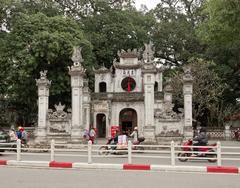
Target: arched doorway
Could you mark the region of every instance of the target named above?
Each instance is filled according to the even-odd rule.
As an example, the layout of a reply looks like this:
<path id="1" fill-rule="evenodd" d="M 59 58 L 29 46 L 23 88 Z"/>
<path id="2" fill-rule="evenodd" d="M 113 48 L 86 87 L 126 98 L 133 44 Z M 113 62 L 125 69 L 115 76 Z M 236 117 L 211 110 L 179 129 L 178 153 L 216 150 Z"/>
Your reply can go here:
<path id="1" fill-rule="evenodd" d="M 101 138 L 105 138 L 106 136 L 106 115 L 104 114 L 97 114 L 96 118 L 97 128 L 97 137 Z"/>
<path id="2" fill-rule="evenodd" d="M 135 110 L 130 108 L 126 108 L 122 110 L 119 115 L 119 120 L 120 130 L 122 134 L 124 134 L 129 135 L 133 130 L 136 125 L 137 127 L 137 114 Z"/>

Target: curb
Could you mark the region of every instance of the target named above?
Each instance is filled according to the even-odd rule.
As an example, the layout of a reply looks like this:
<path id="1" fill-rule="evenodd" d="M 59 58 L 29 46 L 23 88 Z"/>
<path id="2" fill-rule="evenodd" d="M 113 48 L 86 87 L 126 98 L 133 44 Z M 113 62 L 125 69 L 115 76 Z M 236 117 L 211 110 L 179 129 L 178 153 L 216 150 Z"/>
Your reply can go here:
<path id="1" fill-rule="evenodd" d="M 23 167 L 49 167 L 49 162 L 47 161 L 21 161 L 9 160 L 8 162 L 7 160 L 7 164 L 8 166 Z"/>
<path id="2" fill-rule="evenodd" d="M 73 168 L 78 169 L 103 169 L 118 170 L 122 170 L 122 164 L 111 164 L 95 163 L 90 164 L 86 163 L 73 163 Z"/>
<path id="3" fill-rule="evenodd" d="M 123 170 L 151 170 L 151 166 L 149 165 L 135 164 L 123 164 Z"/>
<path id="4" fill-rule="evenodd" d="M 58 168 L 72 168 L 72 163 L 66 162 L 60 162 L 52 161 L 49 163 L 49 167 Z"/>
<path id="5" fill-rule="evenodd" d="M 0 165 L 7 165 L 7 160 L 0 160 Z"/>
<path id="6" fill-rule="evenodd" d="M 219 173 L 239 173 L 239 169 L 235 167 L 207 167 L 207 172 L 211 172 L 214 173 L 214 172 Z"/>
<path id="7" fill-rule="evenodd" d="M 156 171 L 168 171 L 183 172 L 207 172 L 207 168 L 206 167 L 196 166 L 176 166 L 160 165 L 151 165 L 151 170 Z"/>
<path id="8" fill-rule="evenodd" d="M 134 170 L 155 171 L 162 171 L 183 172 L 196 172 L 217 173 L 226 173 L 239 174 L 240 172 L 240 168 L 234 167 L 223 167 L 211 166 L 207 167 L 199 166 L 181 166 L 159 165 L 137 164 L 114 164 L 94 163 L 90 164 L 86 163 L 74 163 L 68 162 L 50 161 L 52 162 L 44 161 L 28 161 L 4 160 L 0 160 L 0 166 L 24 167 L 31 167 L 52 168 L 58 168 L 79 169 L 99 169 L 120 170 Z"/>

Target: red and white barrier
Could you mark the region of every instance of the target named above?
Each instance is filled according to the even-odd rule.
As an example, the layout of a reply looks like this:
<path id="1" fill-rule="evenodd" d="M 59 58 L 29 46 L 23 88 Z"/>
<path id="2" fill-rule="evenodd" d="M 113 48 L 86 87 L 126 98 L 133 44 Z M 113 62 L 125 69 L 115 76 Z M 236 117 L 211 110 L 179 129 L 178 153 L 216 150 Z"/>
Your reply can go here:
<path id="1" fill-rule="evenodd" d="M 217 167 L 211 166 L 207 167 L 197 166 L 179 166 L 163 165 L 159 165 L 137 164 L 114 164 L 94 163 L 90 164 L 86 163 L 76 163 L 66 162 L 50 161 L 52 162 L 44 161 L 26 161 L 4 160 L 0 160 L 0 166 L 7 166 L 24 167 L 28 167 L 55 168 L 63 168 L 84 169 L 101 169 L 122 170 L 137 170 L 158 171 L 165 171 L 186 172 L 196 172 L 217 173 L 236 173 L 234 174 L 240 173 L 240 168 L 236 167 Z"/>

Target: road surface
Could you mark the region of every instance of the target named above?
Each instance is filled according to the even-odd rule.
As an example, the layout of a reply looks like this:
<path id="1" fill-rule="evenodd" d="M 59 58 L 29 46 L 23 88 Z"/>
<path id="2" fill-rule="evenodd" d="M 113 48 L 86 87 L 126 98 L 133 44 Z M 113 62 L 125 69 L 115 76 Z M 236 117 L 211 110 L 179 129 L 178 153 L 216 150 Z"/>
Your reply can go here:
<path id="1" fill-rule="evenodd" d="M 124 171 L 102 170 L 83 170 L 63 169 L 30 169 L 20 168 L 0 167 L 0 187 L 3 188 L 15 187 L 20 188 L 81 188 L 132 188 L 161 188 L 159 187 L 168 188 L 240 188 L 240 174 L 231 174 L 189 173 L 162 172 L 142 171 Z"/>

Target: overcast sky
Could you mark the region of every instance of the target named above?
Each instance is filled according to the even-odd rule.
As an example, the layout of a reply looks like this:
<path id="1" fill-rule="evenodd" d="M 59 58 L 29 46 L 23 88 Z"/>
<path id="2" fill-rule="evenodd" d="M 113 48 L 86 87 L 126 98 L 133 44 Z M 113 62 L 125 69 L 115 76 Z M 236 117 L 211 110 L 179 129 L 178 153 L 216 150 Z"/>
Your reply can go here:
<path id="1" fill-rule="evenodd" d="M 136 5 L 137 9 L 139 9 L 141 4 L 145 4 L 148 8 L 149 9 L 151 9 L 155 7 L 161 0 L 135 0 Z"/>

